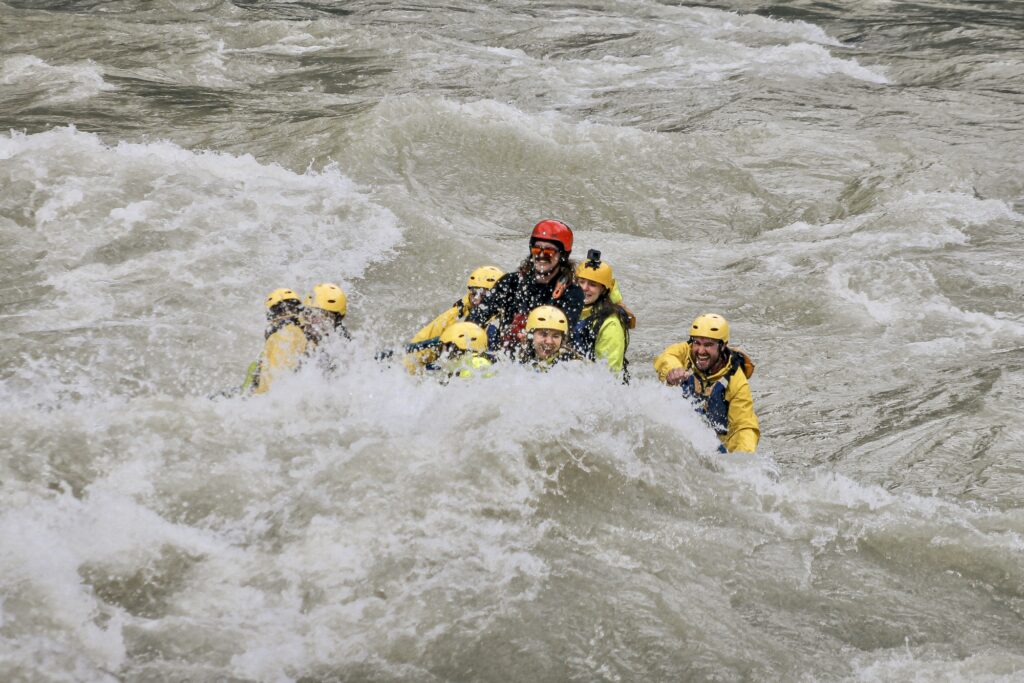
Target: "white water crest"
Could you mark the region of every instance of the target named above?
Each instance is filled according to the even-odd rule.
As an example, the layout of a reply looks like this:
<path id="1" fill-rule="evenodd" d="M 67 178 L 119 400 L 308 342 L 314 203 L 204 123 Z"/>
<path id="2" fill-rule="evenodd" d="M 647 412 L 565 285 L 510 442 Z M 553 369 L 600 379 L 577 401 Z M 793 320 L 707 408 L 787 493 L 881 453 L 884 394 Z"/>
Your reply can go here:
<path id="1" fill-rule="evenodd" d="M 29 55 L 7 57 L 0 65 L 0 85 L 4 86 L 10 97 L 20 90 L 27 94 L 31 91 L 35 91 L 34 96 L 30 95 L 34 104 L 53 105 L 85 99 L 115 88 L 104 80 L 102 73 L 93 62 L 87 60 L 74 64 L 57 66 L 51 65 L 36 57 Z"/>
<path id="2" fill-rule="evenodd" d="M 158 5 L 10 0 L 0 4 L 0 559 L 0 679 L 15 681 L 896 681 L 1018 681 L 1024 671 L 1024 308 L 1021 297 L 1024 215 L 1022 18 L 1014 3 L 714 2 L 699 7 L 648 2 L 299 3 L 199 0 Z M 501 362 L 493 375 L 442 383 L 378 359 L 463 295 L 467 273 L 485 263 L 511 270 L 526 256 L 530 227 L 542 217 L 562 217 L 575 228 L 574 257 L 600 248 L 640 325 L 630 334 L 628 386 L 597 366 L 564 364 L 545 374 Z M 650 362 L 704 311 L 720 311 L 757 367 L 750 381 L 763 432 L 757 454 L 727 456 L 681 394 L 658 382 Z M 345 288 L 353 340 L 329 343 L 339 367 L 328 376 L 311 364 L 253 399 L 234 393 L 263 345 L 264 296 L 282 285 L 304 294 L 324 280 Z"/>

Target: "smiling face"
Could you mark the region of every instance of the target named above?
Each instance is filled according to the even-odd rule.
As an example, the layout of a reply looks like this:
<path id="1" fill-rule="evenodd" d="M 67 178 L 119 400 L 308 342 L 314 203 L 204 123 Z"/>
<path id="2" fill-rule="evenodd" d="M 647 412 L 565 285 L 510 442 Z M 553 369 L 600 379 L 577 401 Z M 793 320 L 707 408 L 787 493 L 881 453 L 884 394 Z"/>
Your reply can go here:
<path id="1" fill-rule="evenodd" d="M 579 278 L 578 283 L 584 294 L 584 305 L 590 306 L 605 292 L 606 288 L 604 285 L 585 278 Z"/>
<path id="2" fill-rule="evenodd" d="M 693 337 L 690 343 L 690 352 L 692 361 L 695 367 L 700 371 L 706 373 L 710 371 L 717 366 L 721 358 L 720 342 L 718 340 L 705 337 Z"/>
<path id="3" fill-rule="evenodd" d="M 558 265 L 561 253 L 561 248 L 557 243 L 541 240 L 535 240 L 531 246 L 531 256 L 535 272 L 542 276 L 551 273 Z"/>
<path id="4" fill-rule="evenodd" d="M 533 331 L 533 341 L 532 343 L 535 355 L 539 360 L 547 360 L 556 354 L 560 348 L 564 337 L 563 333 L 559 330 L 542 329 L 538 328 Z"/>

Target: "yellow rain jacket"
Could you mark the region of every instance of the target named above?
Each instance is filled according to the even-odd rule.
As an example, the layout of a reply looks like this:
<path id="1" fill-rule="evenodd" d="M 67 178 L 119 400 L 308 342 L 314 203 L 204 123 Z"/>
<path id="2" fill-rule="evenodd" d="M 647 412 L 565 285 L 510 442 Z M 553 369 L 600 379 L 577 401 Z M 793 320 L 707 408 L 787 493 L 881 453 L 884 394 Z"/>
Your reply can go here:
<path id="1" fill-rule="evenodd" d="M 723 399 L 728 403 L 726 434 L 719 434 L 719 438 L 729 452 L 755 452 L 760 435 L 759 422 L 754 410 L 748 379 L 755 367 L 743 353 L 742 359 L 735 353 L 722 368 L 710 375 L 705 375 L 694 368 L 690 354 L 690 346 L 686 341 L 669 347 L 654 360 L 654 367 L 663 382 L 672 369 L 683 368 L 693 371 L 695 393 L 708 398 L 722 379 L 728 377 Z M 734 372 L 734 364 L 740 364 Z"/>
<path id="2" fill-rule="evenodd" d="M 470 311 L 469 298 L 468 292 L 461 300 L 438 316 L 424 327 L 410 340 L 410 344 L 414 344 L 438 337 L 451 325 L 464 319 Z M 410 373 L 416 373 L 424 367 L 437 360 L 440 352 L 440 346 L 433 348 L 426 348 L 406 355 L 404 361 L 405 366 Z"/>
<path id="3" fill-rule="evenodd" d="M 597 332 L 593 349 L 595 358 L 605 360 L 609 369 L 615 372 L 621 372 L 623 368 L 626 349 L 626 332 L 618 315 L 608 315 L 602 323 Z M 592 308 L 588 306 L 583 309 L 580 318 L 581 324 L 591 316 Z"/>
<path id="4" fill-rule="evenodd" d="M 295 320 L 271 324 L 271 333 L 267 335 L 263 352 L 260 358 L 255 393 L 260 394 L 267 392 L 274 380 L 296 370 L 311 346 L 306 333 Z"/>

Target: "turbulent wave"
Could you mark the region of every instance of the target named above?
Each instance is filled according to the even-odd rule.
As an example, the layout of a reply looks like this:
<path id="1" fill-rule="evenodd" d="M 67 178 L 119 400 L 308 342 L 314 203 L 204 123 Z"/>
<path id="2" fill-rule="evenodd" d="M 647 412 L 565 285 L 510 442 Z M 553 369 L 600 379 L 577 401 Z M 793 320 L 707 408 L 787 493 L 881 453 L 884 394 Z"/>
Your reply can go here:
<path id="1" fill-rule="evenodd" d="M 176 394 L 208 387 L 208 380 L 198 381 L 221 363 L 239 363 L 237 341 L 260 325 L 259 294 L 282 281 L 294 281 L 299 289 L 327 279 L 346 286 L 402 241 L 393 213 L 373 202 L 335 166 L 300 174 L 248 157 L 185 150 L 171 143 L 123 143 L 109 147 L 95 135 L 67 128 L 34 135 L 14 134 L 0 141 L 8 189 L 1 201 L 5 214 L 19 217 L 4 221 L 2 231 L 25 259 L 7 319 L 18 340 L 5 364 L 5 373 L 38 390 L 39 380 L 23 361 L 44 356 L 50 359 L 51 380 L 89 391 L 145 386 L 144 391 L 161 390 Z M 249 321 L 233 312 L 251 310 Z M 207 340 L 197 349 L 196 334 Z M 370 231 L 373 241 L 359 240 Z M 197 365 L 197 352 L 206 359 Z"/>
<path id="2" fill-rule="evenodd" d="M 62 66 L 51 65 L 36 57 L 29 55 L 7 57 L 0 68 L 0 82 L 8 91 L 6 97 L 16 98 L 20 95 L 33 106 L 60 104 L 84 99 L 115 88 L 104 80 L 102 72 L 95 64 L 88 60 L 79 63 Z"/>
<path id="3" fill-rule="evenodd" d="M 180 668 L 183 656 L 238 678 L 356 677 L 441 680 L 460 675 L 496 681 L 523 654 L 539 678 L 648 675 L 707 677 L 725 669 L 744 676 L 786 676 L 809 667 L 824 635 L 835 649 L 901 649 L 907 627 L 925 641 L 965 615 L 976 623 L 969 641 L 990 647 L 1013 634 L 1019 590 L 1020 516 L 893 494 L 825 473 L 779 479 L 764 459 L 721 461 L 714 456 L 714 443 L 679 397 L 648 381 L 627 388 L 598 372 L 568 369 L 539 376 L 512 366 L 494 378 L 441 387 L 352 354 L 336 383 L 305 375 L 256 400 L 181 398 L 82 401 L 49 414 L 60 429 L 43 429 L 37 407 L 4 418 L 39 426 L 19 432 L 51 457 L 5 475 L 12 498 L 0 522 L 10 553 L 5 555 L 6 611 L 20 615 L 33 604 L 37 618 L 16 618 L 7 631 L 17 673 L 31 671 L 40 636 L 57 671 L 71 665 L 88 677 L 113 669 L 134 677 L 203 676 L 203 669 Z M 961 598 L 919 601 L 892 578 L 927 567 L 931 594 Z M 880 630 L 872 605 L 849 602 L 862 593 L 888 604 L 886 626 Z M 1005 606 L 977 602 L 968 586 L 981 581 Z M 553 659 L 539 637 L 563 639 L 564 654 Z M 60 459 L 49 438 L 68 444 L 75 457 Z"/>
<path id="4" fill-rule="evenodd" d="M 819 648 L 902 652 L 906 632 L 926 642 L 966 617 L 976 624 L 961 647 L 1011 647 L 1018 618 L 1021 516 L 892 493 L 825 473 L 780 478 L 763 458 L 723 462 L 714 456 L 714 443 L 679 397 L 648 381 L 627 388 L 598 372 L 567 369 L 540 376 L 511 366 L 490 379 L 441 387 L 352 354 L 335 383 L 305 375 L 260 399 L 154 398 L 82 401 L 50 415 L 61 428 L 43 429 L 37 407 L 4 418 L 40 426 L 19 432 L 51 457 L 5 474 L 11 499 L 0 522 L 10 553 L 4 555 L 5 611 L 19 615 L 6 629 L 16 675 L 31 672 L 42 636 L 50 665 L 92 677 L 109 670 L 140 678 L 221 674 L 261 680 L 324 677 L 439 680 L 460 676 L 502 681 L 521 656 L 531 661 L 524 673 L 544 679 L 647 676 L 788 676 L 814 666 Z M 924 571 L 928 577 L 909 591 L 895 578 Z M 65 460 L 45 441 L 57 438 L 73 450 Z M 864 657 L 833 659 L 833 674 Z M 543 643 L 563 642 L 556 658 Z M 878 622 L 877 603 L 886 604 L 886 621 Z"/>

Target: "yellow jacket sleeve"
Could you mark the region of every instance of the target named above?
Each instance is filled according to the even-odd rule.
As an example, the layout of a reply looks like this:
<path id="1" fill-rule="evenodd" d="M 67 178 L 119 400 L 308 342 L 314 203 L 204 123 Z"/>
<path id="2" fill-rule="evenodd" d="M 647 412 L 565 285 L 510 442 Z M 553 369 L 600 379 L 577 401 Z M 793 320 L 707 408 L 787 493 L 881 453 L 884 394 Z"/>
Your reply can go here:
<path id="1" fill-rule="evenodd" d="M 754 410 L 751 392 L 747 378 L 742 370 L 733 374 L 729 381 L 725 399 L 729 402 L 728 417 L 728 431 L 723 441 L 728 452 L 754 452 L 758 444 L 760 435 L 759 422 Z"/>
<path id="2" fill-rule="evenodd" d="M 626 345 L 626 337 L 620 320 L 617 315 L 609 315 L 603 322 L 597 336 L 594 349 L 596 358 L 605 360 L 610 370 L 617 372 L 621 372 L 623 368 Z"/>
<path id="3" fill-rule="evenodd" d="M 679 368 L 684 368 L 689 366 L 689 345 L 686 341 L 672 345 L 663 351 L 654 361 L 654 367 L 661 381 L 665 381 L 666 377 L 671 370 Z"/>
<path id="4" fill-rule="evenodd" d="M 456 305 L 445 311 L 421 329 L 409 342 L 413 344 L 440 336 L 448 327 L 459 320 L 459 307 Z M 435 361 L 438 357 L 439 353 L 438 349 L 428 348 L 405 355 L 404 364 L 410 373 L 415 373 L 421 368 Z M 468 311 L 468 306 L 463 309 Z"/>
<path id="5" fill-rule="evenodd" d="M 306 335 L 298 325 L 288 324 L 281 328 L 266 339 L 259 375 L 258 383 L 255 393 L 264 393 L 269 390 L 271 385 L 274 380 L 297 369 L 307 349 L 308 341 Z"/>

